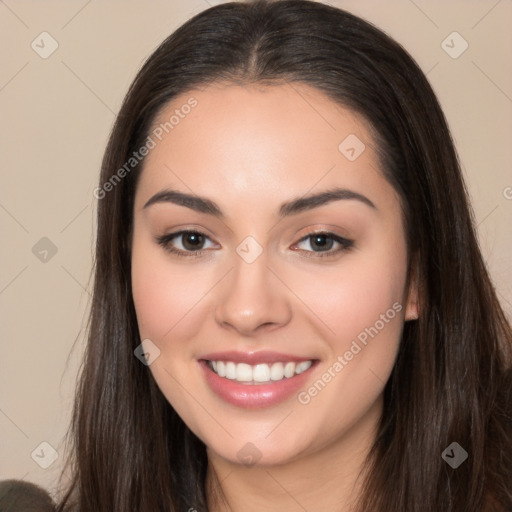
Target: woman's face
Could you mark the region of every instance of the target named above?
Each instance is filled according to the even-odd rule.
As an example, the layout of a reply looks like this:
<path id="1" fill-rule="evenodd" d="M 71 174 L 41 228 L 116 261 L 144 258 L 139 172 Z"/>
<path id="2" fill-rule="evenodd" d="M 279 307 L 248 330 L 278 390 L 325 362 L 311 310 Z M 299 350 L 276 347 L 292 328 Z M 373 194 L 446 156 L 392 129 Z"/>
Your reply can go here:
<path id="1" fill-rule="evenodd" d="M 193 432 L 207 445 L 210 456 L 242 464 L 272 464 L 288 462 L 324 449 L 357 448 L 370 440 L 382 410 L 382 392 L 394 365 L 404 320 L 416 318 L 415 290 L 406 293 L 407 251 L 398 195 L 381 174 L 374 143 L 363 120 L 314 89 L 299 84 L 263 87 L 214 84 L 203 90 L 193 90 L 174 99 L 157 118 L 135 197 L 132 261 L 133 295 L 141 339 L 151 355 L 149 368 L 163 394 Z"/>

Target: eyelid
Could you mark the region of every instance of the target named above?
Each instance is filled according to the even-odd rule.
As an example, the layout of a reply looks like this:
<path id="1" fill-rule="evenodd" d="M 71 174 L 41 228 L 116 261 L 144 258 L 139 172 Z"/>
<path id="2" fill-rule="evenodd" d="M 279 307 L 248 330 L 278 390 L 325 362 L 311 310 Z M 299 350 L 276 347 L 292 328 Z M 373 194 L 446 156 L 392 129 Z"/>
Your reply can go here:
<path id="1" fill-rule="evenodd" d="M 344 251 L 351 249 L 354 245 L 354 241 L 346 238 L 331 231 L 323 229 L 317 229 L 307 233 L 291 246 L 292 249 L 309 238 L 316 236 L 324 236 L 333 240 L 341 246 L 338 250 L 318 251 L 310 251 L 302 249 L 296 249 L 303 253 L 309 253 L 309 257 L 313 258 L 335 256 Z M 167 251 L 181 257 L 198 257 L 212 251 L 209 249 L 200 249 L 193 251 L 186 251 L 181 249 L 177 249 L 170 244 L 172 240 L 186 234 L 195 234 L 200 235 L 211 241 L 211 237 L 198 229 L 192 228 L 186 228 L 164 235 L 155 237 L 156 242 L 160 245 Z"/>
<path id="2" fill-rule="evenodd" d="M 211 252 L 211 249 L 200 249 L 196 251 L 185 251 L 181 249 L 176 248 L 171 245 L 171 241 L 176 238 L 178 238 L 182 235 L 187 234 L 195 234 L 200 235 L 209 240 L 212 238 L 206 234 L 198 229 L 192 228 L 185 228 L 171 233 L 160 236 L 155 237 L 156 242 L 164 248 L 165 250 L 178 256 L 189 257 L 195 257 L 203 255 L 206 252 Z"/>
<path id="3" fill-rule="evenodd" d="M 337 234 L 331 231 L 319 229 L 309 232 L 293 245 L 292 248 L 306 240 L 315 236 L 324 236 L 331 239 L 342 247 L 335 250 L 321 251 L 317 252 L 298 249 L 299 251 L 310 254 L 306 257 L 314 257 L 312 258 L 335 256 L 344 251 L 351 249 L 354 245 L 354 241 Z"/>

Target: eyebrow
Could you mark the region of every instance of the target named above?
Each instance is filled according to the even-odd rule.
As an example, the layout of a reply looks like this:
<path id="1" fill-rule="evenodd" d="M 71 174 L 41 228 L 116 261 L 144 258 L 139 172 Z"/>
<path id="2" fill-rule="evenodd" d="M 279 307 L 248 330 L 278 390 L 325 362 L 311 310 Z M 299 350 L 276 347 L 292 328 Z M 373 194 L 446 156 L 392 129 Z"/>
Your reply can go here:
<path id="1" fill-rule="evenodd" d="M 283 217 L 293 215 L 298 213 L 316 208 L 338 200 L 355 200 L 364 204 L 373 209 L 377 210 L 375 204 L 367 197 L 357 192 L 348 189 L 340 188 L 335 188 L 312 195 L 305 196 L 282 203 L 278 211 L 278 216 Z M 145 204 L 143 209 L 158 203 L 170 203 L 189 208 L 200 213 L 208 214 L 220 218 L 224 218 L 224 214 L 218 205 L 213 201 L 207 198 L 189 194 L 169 189 L 165 189 L 152 196 Z"/>

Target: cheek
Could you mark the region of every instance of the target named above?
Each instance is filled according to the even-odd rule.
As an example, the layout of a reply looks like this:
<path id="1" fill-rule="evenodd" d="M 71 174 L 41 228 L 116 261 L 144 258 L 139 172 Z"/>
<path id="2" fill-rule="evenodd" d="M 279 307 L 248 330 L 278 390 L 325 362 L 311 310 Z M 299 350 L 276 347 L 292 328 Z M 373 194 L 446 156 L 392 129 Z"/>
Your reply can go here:
<path id="1" fill-rule="evenodd" d="M 168 256 L 164 250 L 147 240 L 137 240 L 135 236 L 132 254 L 132 293 L 141 337 L 154 340 L 158 343 L 171 336 L 185 324 L 189 325 L 189 313 L 197 308 L 193 306 L 199 303 L 208 291 L 208 284 L 199 271 L 192 272 L 185 262 L 183 265 L 170 264 Z"/>
<path id="2" fill-rule="evenodd" d="M 406 306 L 403 301 L 406 272 L 406 252 L 398 249 L 393 255 L 387 251 L 349 254 L 335 271 L 323 269 L 309 274 L 301 273 L 299 278 L 290 275 L 289 279 L 293 281 L 293 289 L 299 297 L 303 297 L 308 308 L 324 326 L 336 350 L 342 350 L 346 344 L 372 326 L 382 327 L 381 315 L 385 315 L 386 332 L 391 324 L 397 324 L 394 335 L 400 332 L 400 322 L 389 322 L 397 317 L 400 321 Z"/>
<path id="3" fill-rule="evenodd" d="M 381 393 L 392 371 L 400 343 L 405 310 L 404 291 L 407 267 L 406 247 L 398 236 L 394 244 L 375 244 L 375 251 L 355 253 L 347 256 L 335 272 L 317 272 L 296 282 L 295 290 L 300 297 L 307 297 L 307 306 L 312 312 L 328 346 L 323 372 L 310 389 L 304 389 L 298 401 L 304 405 L 310 405 L 310 413 L 317 408 L 339 411 L 339 421 L 349 421 L 363 414 L 365 408 L 371 405 Z M 385 247 L 393 247 L 392 252 Z"/>
<path id="4" fill-rule="evenodd" d="M 392 371 L 400 343 L 405 307 L 403 300 L 407 266 L 405 245 L 398 236 L 394 244 L 384 244 L 374 245 L 377 249 L 367 254 L 353 254 L 352 260 L 346 259 L 338 272 L 332 272 L 323 277 L 316 274 L 316 286 L 311 288 L 312 280 L 308 283 L 310 291 L 308 305 L 329 329 L 324 329 L 329 345 L 329 354 L 319 378 L 298 396 L 298 400 L 308 413 L 303 428 L 315 428 L 312 418 L 327 410 L 331 411 L 328 429 L 334 436 L 338 424 L 348 428 L 372 406 L 381 394 Z M 392 251 L 385 248 L 392 247 Z"/>
<path id="5" fill-rule="evenodd" d="M 132 292 L 141 341 L 148 338 L 160 349 L 160 356 L 150 365 L 150 370 L 158 386 L 167 399 L 184 419 L 199 432 L 200 425 L 196 423 L 196 418 L 201 416 L 200 411 L 191 412 L 191 404 L 189 396 L 183 390 L 182 383 L 189 382 L 190 375 L 196 370 L 193 364 L 193 345 L 189 342 L 197 336 L 202 324 L 198 317 L 206 314 L 202 308 L 204 304 L 200 299 L 206 295 L 209 286 L 201 273 L 186 270 L 186 265 L 169 264 L 168 256 L 163 250 L 147 242 L 134 237 L 132 256 Z M 187 389 L 193 388 L 187 384 Z"/>

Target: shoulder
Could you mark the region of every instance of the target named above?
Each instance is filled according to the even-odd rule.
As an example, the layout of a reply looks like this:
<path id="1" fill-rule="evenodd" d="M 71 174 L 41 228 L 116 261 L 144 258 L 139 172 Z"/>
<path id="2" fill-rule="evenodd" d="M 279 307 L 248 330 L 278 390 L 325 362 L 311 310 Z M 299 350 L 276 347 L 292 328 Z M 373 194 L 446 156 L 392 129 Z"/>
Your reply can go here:
<path id="1" fill-rule="evenodd" d="M 55 507 L 52 499 L 46 491 L 40 487 L 32 483 L 19 480 L 4 480 L 0 482 L 0 511 L 5 512 L 55 512 Z"/>

